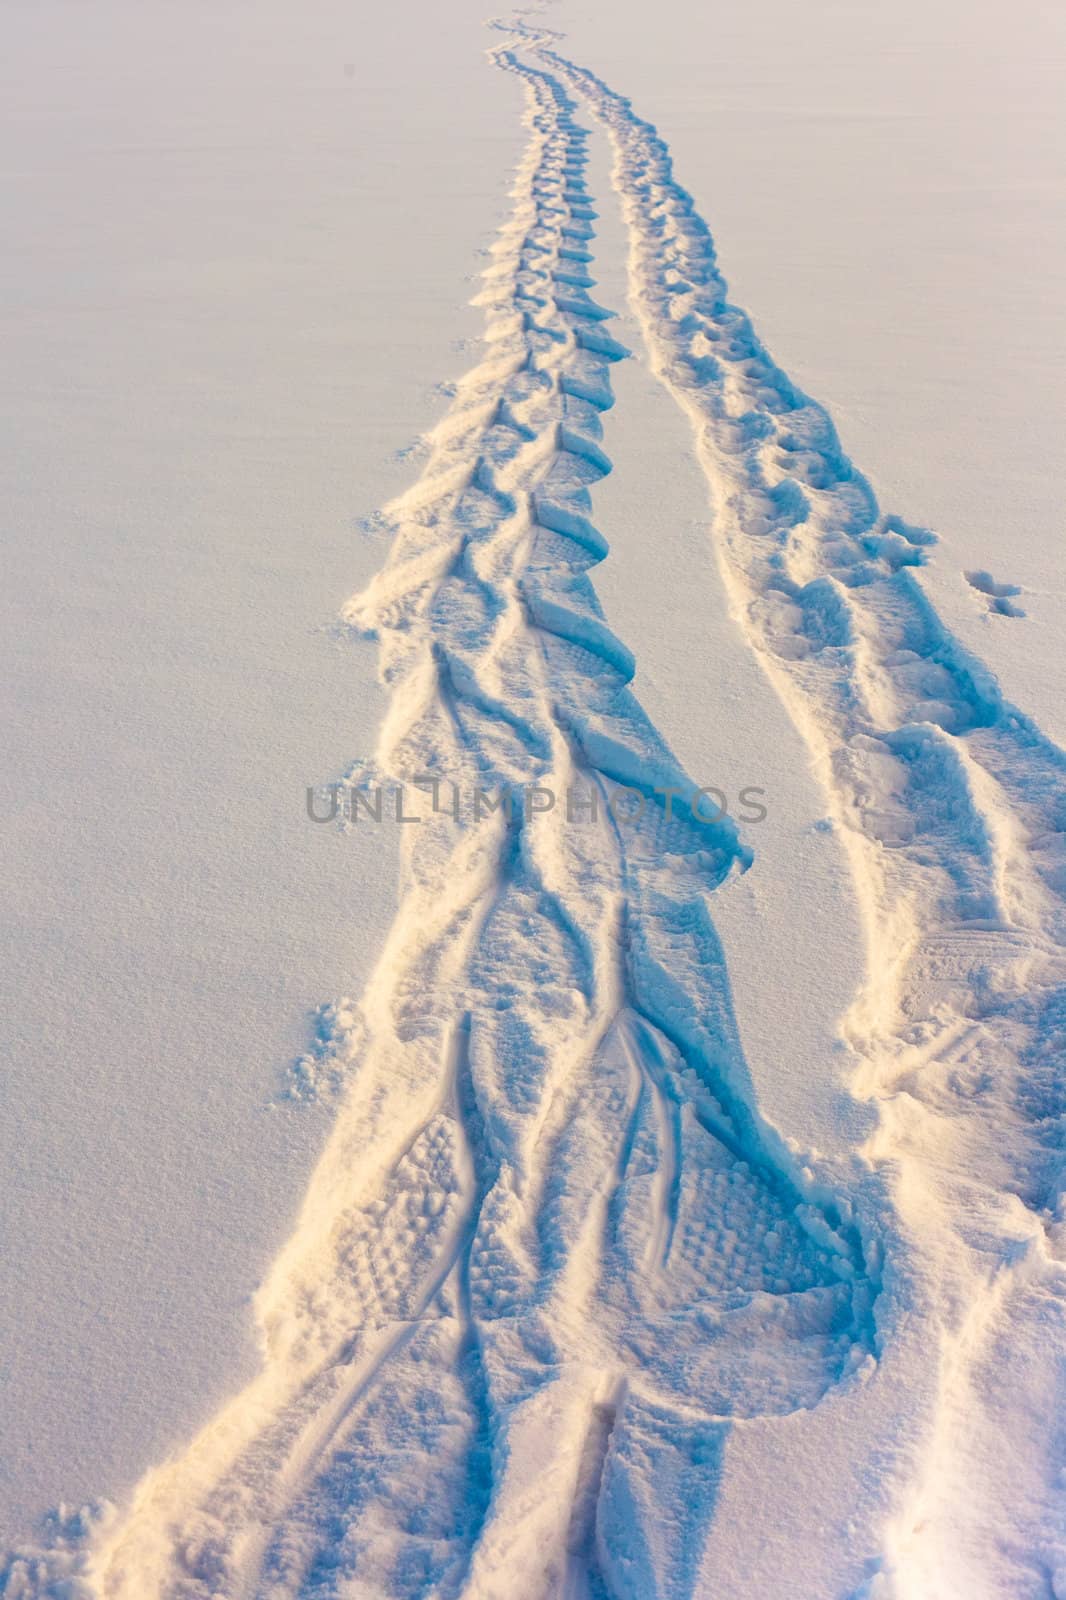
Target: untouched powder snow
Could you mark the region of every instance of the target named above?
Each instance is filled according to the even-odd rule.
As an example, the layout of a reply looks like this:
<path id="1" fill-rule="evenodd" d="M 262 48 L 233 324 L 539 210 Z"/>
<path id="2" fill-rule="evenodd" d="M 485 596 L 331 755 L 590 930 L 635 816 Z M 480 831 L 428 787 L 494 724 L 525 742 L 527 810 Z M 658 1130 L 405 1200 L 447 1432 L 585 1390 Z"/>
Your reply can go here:
<path id="1" fill-rule="evenodd" d="M 290 1066 L 312 1046 L 321 1006 L 362 989 L 395 909 L 396 834 L 345 838 L 306 821 L 303 790 L 372 750 L 383 705 L 372 646 L 338 639 L 335 621 L 348 593 L 381 565 L 387 547 L 356 526 L 411 477 L 410 461 L 393 460 L 444 407 L 434 388 L 470 363 L 455 344 L 481 331 L 470 283 L 501 216 L 522 138 L 511 86 L 486 68 L 480 7 L 423 19 L 419 54 L 399 16 L 368 26 L 344 0 L 297 19 L 290 5 L 51 0 L 6 8 L 0 96 L 4 362 L 0 371 L 5 527 L 0 632 L 4 804 L 0 1242 L 0 1526 L 8 1540 L 62 1499 L 126 1495 L 144 1471 L 256 1369 L 251 1297 L 288 1232 L 328 1127 L 328 1108 L 294 1109 L 283 1096 Z M 413 71 L 421 87 L 415 104 L 402 96 Z"/>
<path id="2" fill-rule="evenodd" d="M 501 114 L 522 94 L 527 143 L 478 294 L 485 339 L 426 440 L 417 477 L 375 519 L 392 544 L 343 611 L 351 636 L 375 643 L 383 691 L 351 735 L 330 722 L 315 805 L 350 821 L 301 835 L 333 842 L 324 878 L 343 860 L 348 892 L 378 870 L 361 996 L 328 1012 L 316 1070 L 342 1082 L 328 1138 L 289 1233 L 256 1295 L 257 1358 L 228 1357 L 222 1396 L 205 1384 L 135 1487 L 100 1482 L 114 1503 L 56 1512 L 47 1538 L 18 1542 L 0 1566 L 4 1597 L 465 1597 L 672 1600 L 673 1596 L 1008 1597 L 1066 1595 L 1064 1477 L 1066 766 L 1042 668 L 1036 720 L 1021 694 L 1038 674 L 1017 652 L 978 649 L 991 630 L 1029 627 L 1026 589 L 974 544 L 948 593 L 936 534 L 885 504 L 819 397 L 789 374 L 723 276 L 711 227 L 671 147 L 669 131 L 549 7 L 492 24 L 486 74 Z M 286 1208 L 275 1201 L 243 1262 L 279 1237 Z M 306 1157 L 321 1122 L 283 1113 Z M 315 753 L 293 740 L 285 769 Z"/>

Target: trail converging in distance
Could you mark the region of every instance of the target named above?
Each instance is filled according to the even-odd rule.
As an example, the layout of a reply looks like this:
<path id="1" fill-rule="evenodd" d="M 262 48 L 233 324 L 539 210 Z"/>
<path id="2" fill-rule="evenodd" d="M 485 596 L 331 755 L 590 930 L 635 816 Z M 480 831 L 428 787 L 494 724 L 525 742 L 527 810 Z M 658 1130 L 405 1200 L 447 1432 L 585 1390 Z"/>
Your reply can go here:
<path id="1" fill-rule="evenodd" d="M 257 1296 L 260 1372 L 193 1439 L 143 1477 L 129 1504 L 48 1552 L 15 1552 L 0 1569 L 0 1595 L 128 1600 L 659 1600 L 767 1593 L 811 1539 L 824 1538 L 856 1598 L 1066 1594 L 1061 1484 L 1064 1257 L 1062 1048 L 1066 1037 L 1066 759 L 942 623 L 920 582 L 933 535 L 883 512 L 824 409 L 788 379 L 728 293 L 708 226 L 677 179 L 665 136 L 530 14 L 494 24 L 490 61 L 524 98 L 528 144 L 481 289 L 485 346 L 432 433 L 421 477 L 382 513 L 392 550 L 344 620 L 377 643 L 388 703 L 373 761 L 350 774 L 349 789 L 394 783 L 420 799 L 418 825 L 404 829 L 398 911 L 355 1019 L 343 1015 L 331 1045 L 347 1076 L 334 1127 L 290 1237 Z M 611 470 L 612 372 L 642 358 L 680 409 L 707 484 L 715 556 L 736 624 L 805 742 L 849 870 L 865 936 L 866 981 L 838 1026 L 854 1095 L 869 1105 L 874 1132 L 846 1163 L 799 1149 L 761 1114 L 735 1014 L 715 899 L 736 874 L 759 872 L 757 829 L 699 804 L 698 787 L 641 704 L 634 655 L 603 614 L 594 573 L 611 548 L 596 489 Z M 627 240 L 629 296 L 645 349 L 627 350 L 596 293 L 597 205 L 589 177 L 589 142 L 607 136 Z M 745 1523 L 721 1514 L 738 1450 L 761 1451 L 767 1477 Z M 580 800 L 544 814 L 502 800 L 475 821 L 448 800 L 457 791 L 520 795 L 531 788 Z M 819 1525 L 821 1472 L 845 1486 L 850 1529 Z M 1025 1457 L 1005 1445 L 1004 1394 L 1024 1410 Z M 810 1481 L 809 1503 L 775 1501 L 778 1466 Z M 829 1592 L 794 1571 L 797 1597 Z"/>

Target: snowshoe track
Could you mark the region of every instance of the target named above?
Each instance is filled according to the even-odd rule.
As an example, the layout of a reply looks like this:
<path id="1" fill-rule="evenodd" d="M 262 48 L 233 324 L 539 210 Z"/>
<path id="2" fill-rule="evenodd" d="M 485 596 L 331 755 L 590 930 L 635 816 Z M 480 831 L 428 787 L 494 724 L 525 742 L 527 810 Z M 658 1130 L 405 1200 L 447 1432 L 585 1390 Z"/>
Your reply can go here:
<path id="1" fill-rule="evenodd" d="M 931 537 L 881 513 L 824 411 L 790 384 L 726 294 L 709 231 L 673 175 L 668 146 L 619 94 L 557 52 L 547 31 L 513 23 L 491 58 L 525 86 L 530 143 L 485 281 L 486 357 L 459 384 L 418 483 L 384 513 L 395 539 L 384 571 L 348 608 L 348 622 L 378 638 L 390 702 L 373 768 L 350 779 L 355 808 L 365 781 L 401 784 L 421 819 L 405 831 L 400 907 L 358 1022 L 335 1049 L 352 1057 L 353 1079 L 292 1237 L 258 1297 L 263 1370 L 183 1452 L 145 1477 L 130 1508 L 78 1555 L 10 1557 L 0 1593 L 43 1596 L 57 1576 L 108 1600 L 455 1596 L 637 1600 L 694 1595 L 730 1427 L 808 1409 L 870 1370 L 891 1326 L 874 1326 L 882 1250 L 907 1252 L 917 1220 L 901 1196 L 898 1241 L 874 1235 L 855 1199 L 804 1169 L 754 1107 L 713 915 L 715 889 L 752 859 L 729 821 L 704 822 L 689 803 L 697 791 L 629 690 L 636 663 L 605 620 L 590 575 L 609 547 L 595 520 L 595 485 L 611 470 L 601 417 L 612 407 L 611 365 L 627 356 L 592 293 L 595 231 L 578 100 L 609 130 L 631 242 L 633 297 L 658 374 L 691 419 L 712 493 L 723 570 L 740 623 L 812 750 L 854 869 L 869 934 L 871 980 L 847 1021 L 860 1089 L 887 1102 L 870 1163 L 907 1165 L 941 1221 L 945 1252 L 958 1251 L 959 1316 L 938 1330 L 946 1402 L 930 1432 L 927 1475 L 886 1543 L 899 1570 L 928 1577 L 929 1550 L 913 1552 L 909 1533 L 964 1468 L 948 1418 L 1028 1277 L 998 1259 L 985 1234 L 952 1218 L 999 1215 L 1014 1199 L 1037 1222 L 1061 1188 L 1061 1077 L 1046 1069 L 1041 1047 L 1063 1033 L 1066 762 L 943 628 L 913 576 Z M 453 792 L 526 795 L 532 785 L 557 797 L 550 815 L 502 804 L 473 820 Z M 973 1085 L 1006 1077 L 1017 1118 L 1005 1140 Z M 617 785 L 637 794 L 639 815 L 611 814 Z M 903 1086 L 920 1119 L 897 1120 L 888 1099 Z M 988 1298 L 961 1308 L 974 1281 L 989 1284 Z M 568 793 L 581 797 L 582 821 L 563 816 Z"/>

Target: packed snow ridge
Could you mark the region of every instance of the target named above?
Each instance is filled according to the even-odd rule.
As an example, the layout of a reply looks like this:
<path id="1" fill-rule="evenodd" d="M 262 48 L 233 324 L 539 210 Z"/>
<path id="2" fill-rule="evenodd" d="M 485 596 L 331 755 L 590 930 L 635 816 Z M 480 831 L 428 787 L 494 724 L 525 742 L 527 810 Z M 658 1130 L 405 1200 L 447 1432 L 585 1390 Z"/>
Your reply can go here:
<path id="1" fill-rule="evenodd" d="M 1066 1596 L 1061 1490 L 1064 1253 L 1062 1048 L 1066 1042 L 1066 760 L 941 624 L 917 578 L 932 536 L 882 513 L 824 411 L 782 373 L 726 290 L 709 229 L 676 179 L 665 139 L 543 27 L 507 22 L 489 56 L 526 94 L 529 144 L 484 284 L 486 356 L 458 385 L 419 481 L 386 511 L 392 555 L 347 620 L 377 638 L 390 699 L 372 774 L 422 796 L 421 826 L 405 829 L 400 910 L 358 1014 L 336 1010 L 333 1052 L 351 1071 L 335 1127 L 292 1236 L 258 1296 L 262 1370 L 188 1446 L 148 1474 L 122 1511 L 57 1518 L 50 1548 L 12 1553 L 0 1573 L 0 1594 L 183 1600 L 446 1596 L 646 1600 L 763 1593 L 750 1550 L 787 1546 L 797 1506 L 778 1490 L 777 1457 L 809 1455 L 851 1483 L 848 1527 L 820 1532 L 836 1548 L 831 1577 L 799 1535 L 791 1546 L 796 1596 Z M 719 566 L 739 626 L 806 742 L 854 877 L 867 940 L 867 982 L 842 1023 L 855 1094 L 876 1108 L 876 1132 L 848 1165 L 798 1154 L 759 1115 L 734 1017 L 713 905 L 724 880 L 759 865 L 729 818 L 710 813 L 630 688 L 635 661 L 606 623 L 590 574 L 609 549 L 595 510 L 613 365 L 628 356 L 591 293 L 596 218 L 580 111 L 609 136 L 630 247 L 630 291 L 654 372 L 689 420 L 710 493 Z M 718 1507 L 746 1429 L 766 1469 L 746 1530 L 723 1528 Z M 476 818 L 447 800 L 456 790 L 581 796 L 581 818 L 503 803 Z M 974 587 L 997 601 L 1017 591 L 972 573 Z"/>

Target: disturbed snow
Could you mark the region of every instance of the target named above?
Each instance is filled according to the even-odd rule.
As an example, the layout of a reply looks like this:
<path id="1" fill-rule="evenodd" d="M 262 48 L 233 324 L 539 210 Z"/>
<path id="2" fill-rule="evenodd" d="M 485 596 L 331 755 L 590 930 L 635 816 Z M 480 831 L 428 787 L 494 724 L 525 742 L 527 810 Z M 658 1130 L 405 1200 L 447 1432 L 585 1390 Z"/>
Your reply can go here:
<path id="1" fill-rule="evenodd" d="M 667 138 L 547 29 L 529 20 L 499 25 L 490 60 L 525 93 L 528 145 L 480 297 L 486 317 L 484 356 L 459 382 L 417 482 L 381 513 L 393 545 L 383 569 L 345 611 L 350 627 L 377 640 L 388 702 L 375 755 L 317 800 L 361 828 L 383 796 L 420 820 L 403 829 L 400 908 L 361 1001 L 336 1008 L 323 1057 L 344 1088 L 330 1139 L 291 1236 L 257 1297 L 262 1369 L 191 1442 L 143 1478 L 129 1504 L 57 1519 L 51 1549 L 15 1551 L 4 1568 L 4 1595 L 263 1596 L 675 1597 L 685 1595 L 1066 1596 L 1061 1510 L 1064 1249 L 1061 1055 L 1066 1024 L 1066 758 L 940 618 L 920 580 L 934 537 L 881 508 L 824 409 L 787 377 L 728 293 L 708 226 L 674 172 Z M 631 318 L 653 372 L 687 423 L 711 503 L 710 532 L 733 619 L 805 744 L 859 908 L 866 976 L 839 1026 L 848 1078 L 868 1133 L 843 1155 L 800 1149 L 761 1115 L 735 1013 L 715 907 L 737 875 L 758 872 L 758 846 L 684 768 L 638 698 L 633 655 L 605 618 L 592 575 L 610 547 L 596 494 L 608 473 L 614 370 L 630 356 L 594 292 L 599 198 L 590 189 L 590 129 L 608 138 L 626 235 Z M 1005 586 L 975 571 L 974 590 L 1005 605 Z"/>

